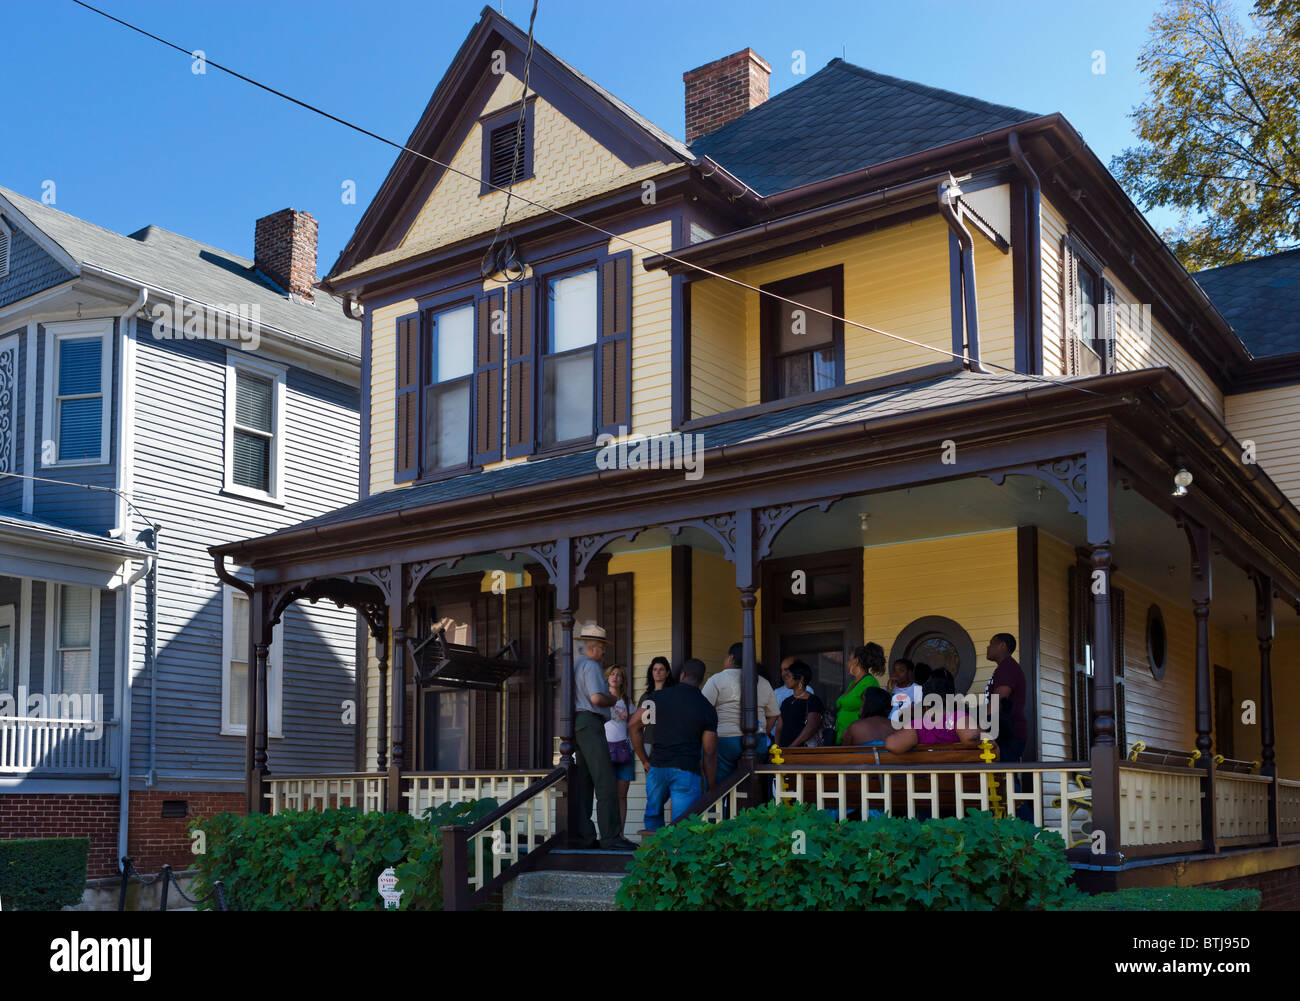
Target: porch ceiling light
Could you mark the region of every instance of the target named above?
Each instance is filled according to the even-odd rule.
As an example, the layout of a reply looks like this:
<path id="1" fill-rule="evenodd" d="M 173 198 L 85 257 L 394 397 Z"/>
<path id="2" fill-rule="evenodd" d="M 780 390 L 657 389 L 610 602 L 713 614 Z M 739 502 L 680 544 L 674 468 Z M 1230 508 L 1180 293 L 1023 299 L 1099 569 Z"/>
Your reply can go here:
<path id="1" fill-rule="evenodd" d="M 1187 487 L 1191 485 L 1193 481 L 1193 476 L 1185 467 L 1179 469 L 1174 476 L 1174 481 L 1175 487 L 1171 496 L 1182 498 L 1188 494 Z"/>

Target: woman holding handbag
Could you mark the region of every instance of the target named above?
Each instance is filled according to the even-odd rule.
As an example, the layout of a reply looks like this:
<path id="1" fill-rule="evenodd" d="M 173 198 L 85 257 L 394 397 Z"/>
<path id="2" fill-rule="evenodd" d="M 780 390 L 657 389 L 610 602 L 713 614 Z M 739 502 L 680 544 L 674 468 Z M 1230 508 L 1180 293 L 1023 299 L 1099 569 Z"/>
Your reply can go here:
<path id="1" fill-rule="evenodd" d="M 625 669 L 619 665 L 611 665 L 605 672 L 609 693 L 616 701 L 611 710 L 611 719 L 605 723 L 605 730 L 616 779 L 621 818 L 626 823 L 628 790 L 635 774 L 632 749 L 628 736 L 627 721 L 635 710 L 630 700 Z"/>

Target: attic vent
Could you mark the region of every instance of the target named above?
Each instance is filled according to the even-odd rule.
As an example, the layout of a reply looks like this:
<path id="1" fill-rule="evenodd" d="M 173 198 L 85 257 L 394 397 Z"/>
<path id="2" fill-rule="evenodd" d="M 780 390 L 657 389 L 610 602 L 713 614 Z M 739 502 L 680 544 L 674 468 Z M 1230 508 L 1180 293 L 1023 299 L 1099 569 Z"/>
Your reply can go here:
<path id="1" fill-rule="evenodd" d="M 515 143 L 518 131 L 517 120 L 493 129 L 490 134 L 490 166 L 488 179 L 492 185 L 502 188 L 525 178 L 526 147 L 521 149 L 517 167 L 514 162 Z M 528 138 L 525 134 L 525 145 Z"/>
<path id="2" fill-rule="evenodd" d="M 7 276 L 9 269 L 10 235 L 10 231 L 5 223 L 0 220 L 0 278 Z"/>

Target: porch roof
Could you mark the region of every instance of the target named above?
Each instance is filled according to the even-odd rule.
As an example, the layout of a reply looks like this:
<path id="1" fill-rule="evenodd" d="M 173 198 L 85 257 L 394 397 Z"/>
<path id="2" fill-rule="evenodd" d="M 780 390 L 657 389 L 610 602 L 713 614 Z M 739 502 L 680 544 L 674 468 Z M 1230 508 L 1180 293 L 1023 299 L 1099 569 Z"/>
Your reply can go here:
<path id="1" fill-rule="evenodd" d="M 705 426 L 702 421 L 692 422 L 698 429 L 686 431 L 701 435 L 704 459 L 723 448 L 808 433 L 1005 396 L 1009 398 L 1052 387 L 1041 379 L 1011 374 L 981 374 L 957 371 L 922 381 L 876 389 L 849 396 L 771 411 Z M 404 489 L 388 490 L 262 537 L 269 542 L 287 534 L 455 500 L 485 497 L 516 488 L 572 480 L 598 472 L 597 457 L 602 450 L 595 447 L 576 452 L 523 462 Z M 242 545 L 237 543 L 213 551 L 230 551 Z"/>
<path id="2" fill-rule="evenodd" d="M 52 521 L 9 513 L 0 513 L 0 540 L 12 540 L 17 543 L 38 544 L 75 549 L 89 549 L 101 554 L 106 554 L 129 559 L 144 559 L 150 554 L 147 547 L 134 545 L 84 531 Z"/>

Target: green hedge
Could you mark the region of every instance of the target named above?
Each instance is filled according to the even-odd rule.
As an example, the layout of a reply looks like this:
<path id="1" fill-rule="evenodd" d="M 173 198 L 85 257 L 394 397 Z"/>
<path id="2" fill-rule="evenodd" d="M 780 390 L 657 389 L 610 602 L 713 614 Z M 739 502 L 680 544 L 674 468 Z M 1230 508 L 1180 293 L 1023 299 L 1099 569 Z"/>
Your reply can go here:
<path id="1" fill-rule="evenodd" d="M 1082 911 L 1254 911 L 1261 907 L 1261 894 L 1259 890 L 1247 889 L 1226 890 L 1201 887 L 1150 887 L 1127 889 L 1090 895 L 1082 895 L 1062 909 Z"/>
<path id="2" fill-rule="evenodd" d="M 0 841 L 0 906 L 5 910 L 56 910 L 79 903 L 85 890 L 90 843 L 88 838 L 43 838 Z"/>
<path id="3" fill-rule="evenodd" d="M 924 821 L 885 817 L 839 824 L 824 812 L 805 805 L 769 803 L 719 824 L 701 823 L 695 817 L 661 830 L 641 844 L 615 899 L 623 910 L 1042 910 L 1062 907 L 1075 896 L 1061 838 L 1014 818 L 996 819 L 987 813 Z"/>
<path id="4" fill-rule="evenodd" d="M 352 807 L 318 812 L 287 811 L 274 815 L 259 814 L 248 816 L 224 813 L 193 822 L 191 830 L 203 829 L 206 836 L 206 852 L 196 857 L 196 894 L 207 898 L 215 881 L 223 881 L 228 907 L 233 910 L 383 910 L 376 884 L 379 874 L 391 865 L 396 870 L 402 910 L 436 910 L 442 907 L 440 825 L 469 824 L 497 807 L 496 800 L 484 799 L 472 803 L 450 804 L 426 811 L 421 820 L 404 813 L 362 813 Z M 199 909 L 214 909 L 216 900 L 206 899 Z"/>

